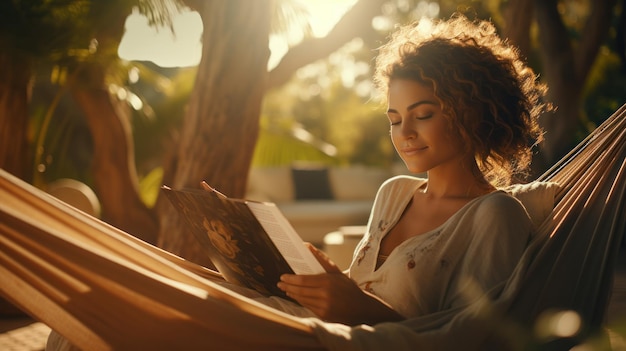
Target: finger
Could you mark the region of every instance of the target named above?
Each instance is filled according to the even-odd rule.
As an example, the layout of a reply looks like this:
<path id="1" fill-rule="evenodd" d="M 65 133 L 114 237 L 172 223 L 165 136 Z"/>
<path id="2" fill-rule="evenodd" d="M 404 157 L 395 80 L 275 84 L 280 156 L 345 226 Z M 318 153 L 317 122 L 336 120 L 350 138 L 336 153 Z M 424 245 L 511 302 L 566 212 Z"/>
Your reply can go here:
<path id="1" fill-rule="evenodd" d="M 311 276 L 289 275 L 285 275 L 276 285 L 281 289 L 287 291 L 287 290 L 296 291 L 295 289 L 310 290 L 323 290 L 328 289 L 328 287 L 331 283 L 323 276 Z"/>
<path id="2" fill-rule="evenodd" d="M 303 299 L 318 300 L 323 299 L 323 292 L 319 289 L 307 287 L 296 286 L 283 283 L 278 283 L 278 287 L 286 293 L 290 297 L 295 299 L 299 301 Z"/>
<path id="3" fill-rule="evenodd" d="M 322 251 L 318 249 L 310 243 L 305 243 L 310 251 L 311 251 L 320 263 L 325 270 L 329 273 L 341 273 L 341 271 L 337 265 Z"/>

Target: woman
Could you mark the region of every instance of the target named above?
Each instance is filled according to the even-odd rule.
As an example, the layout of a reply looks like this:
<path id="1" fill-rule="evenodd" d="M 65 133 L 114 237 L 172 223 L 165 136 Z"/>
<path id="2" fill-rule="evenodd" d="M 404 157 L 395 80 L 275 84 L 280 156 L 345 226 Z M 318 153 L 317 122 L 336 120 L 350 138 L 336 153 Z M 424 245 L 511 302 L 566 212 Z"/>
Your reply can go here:
<path id="1" fill-rule="evenodd" d="M 386 181 L 379 190 L 365 236 L 357 248 L 349 272 L 343 274 L 318 252 L 329 273 L 315 276 L 285 275 L 279 285 L 287 294 L 325 320 L 355 325 L 407 320 L 450 312 L 448 322 L 456 314 L 484 296 L 495 297 L 512 273 L 530 238 L 533 227 L 526 210 L 519 201 L 499 189 L 509 184 L 515 176 L 523 176 L 530 163 L 531 147 L 542 139 L 536 117 L 548 107 L 540 102 L 546 90 L 519 58 L 516 50 L 498 37 L 492 24 L 485 22 L 471 22 L 460 15 L 438 23 L 423 21 L 398 29 L 381 49 L 377 61 L 375 81 L 387 100 L 391 139 L 397 152 L 411 173 L 427 173 L 427 179 L 399 176 Z"/>

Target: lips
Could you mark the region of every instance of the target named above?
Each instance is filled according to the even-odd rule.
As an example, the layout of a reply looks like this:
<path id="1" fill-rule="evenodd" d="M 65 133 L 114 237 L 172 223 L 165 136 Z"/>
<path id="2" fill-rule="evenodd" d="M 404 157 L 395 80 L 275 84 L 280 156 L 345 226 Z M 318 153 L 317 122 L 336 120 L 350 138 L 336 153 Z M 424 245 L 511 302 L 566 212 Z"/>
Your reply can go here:
<path id="1" fill-rule="evenodd" d="M 401 149 L 401 152 L 406 155 L 413 155 L 421 152 L 427 149 L 429 147 L 425 146 L 420 146 L 422 147 L 405 147 Z"/>

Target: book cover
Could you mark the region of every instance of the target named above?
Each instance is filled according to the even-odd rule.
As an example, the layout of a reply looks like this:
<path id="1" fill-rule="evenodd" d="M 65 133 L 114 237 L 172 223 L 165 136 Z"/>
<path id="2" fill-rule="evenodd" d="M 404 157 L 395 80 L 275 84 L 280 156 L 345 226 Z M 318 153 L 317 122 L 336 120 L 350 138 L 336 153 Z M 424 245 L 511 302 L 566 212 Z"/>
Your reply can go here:
<path id="1" fill-rule="evenodd" d="M 183 217 L 189 231 L 197 238 L 199 243 L 209 256 L 215 266 L 227 281 L 251 288 L 265 295 L 275 295 L 286 297 L 283 291 L 275 287 L 281 275 L 287 273 L 293 274 L 294 270 L 268 234 L 251 207 L 262 208 L 272 211 L 278 211 L 273 203 L 264 203 L 228 198 L 216 192 L 196 189 L 173 189 L 163 185 L 162 189 L 174 206 Z M 280 225 L 273 225 L 276 229 L 280 229 Z M 300 244 L 305 249 L 300 238 Z M 312 259 L 319 264 L 311 254 Z"/>

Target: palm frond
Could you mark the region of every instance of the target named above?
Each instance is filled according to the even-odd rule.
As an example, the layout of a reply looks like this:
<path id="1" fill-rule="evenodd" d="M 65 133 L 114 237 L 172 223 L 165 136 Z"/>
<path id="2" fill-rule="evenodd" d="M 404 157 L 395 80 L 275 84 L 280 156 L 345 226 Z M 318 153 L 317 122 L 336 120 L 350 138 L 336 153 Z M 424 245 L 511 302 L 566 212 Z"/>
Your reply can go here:
<path id="1" fill-rule="evenodd" d="M 252 165 L 265 167 L 291 165 L 298 162 L 314 162 L 320 164 L 335 165 L 339 162 L 334 153 L 336 149 L 332 145 L 316 139 L 307 134 L 305 130 L 297 126 L 285 130 L 274 128 L 262 128 L 259 137 L 253 158 Z M 302 137 L 303 134 L 310 137 Z"/>
<path id="2" fill-rule="evenodd" d="M 289 43 L 300 40 L 305 37 L 308 37 L 312 35 L 312 28 L 310 24 L 310 13 L 303 4 L 303 2 L 298 0 L 274 0 L 274 14 L 271 25 L 271 34 L 285 37 Z"/>
<path id="3" fill-rule="evenodd" d="M 146 16 L 148 20 L 148 24 L 152 26 L 161 26 L 170 28 L 173 32 L 173 17 L 182 11 L 185 7 L 184 3 L 179 0 L 139 0 L 137 7 L 140 13 Z"/>

